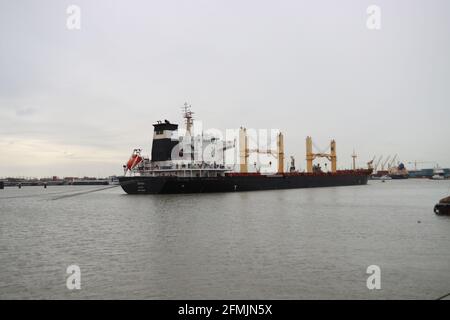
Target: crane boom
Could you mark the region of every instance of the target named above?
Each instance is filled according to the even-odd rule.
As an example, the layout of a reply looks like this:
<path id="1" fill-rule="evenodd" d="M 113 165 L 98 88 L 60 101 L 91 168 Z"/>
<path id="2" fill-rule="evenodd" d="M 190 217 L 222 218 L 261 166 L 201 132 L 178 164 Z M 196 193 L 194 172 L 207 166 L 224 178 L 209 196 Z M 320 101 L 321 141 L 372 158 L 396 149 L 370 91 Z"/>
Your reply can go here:
<path id="1" fill-rule="evenodd" d="M 389 168 L 395 166 L 395 161 L 397 157 L 397 154 L 396 154 L 391 161 L 390 161 L 388 166 Z"/>
<path id="2" fill-rule="evenodd" d="M 383 155 L 381 155 L 378 159 L 374 167 L 374 171 L 377 171 L 378 167 L 380 164 L 383 157 Z"/>
<path id="3" fill-rule="evenodd" d="M 391 157 L 390 154 L 382 164 L 381 167 L 382 171 L 386 170 L 385 169 L 386 164 L 387 164 Z"/>

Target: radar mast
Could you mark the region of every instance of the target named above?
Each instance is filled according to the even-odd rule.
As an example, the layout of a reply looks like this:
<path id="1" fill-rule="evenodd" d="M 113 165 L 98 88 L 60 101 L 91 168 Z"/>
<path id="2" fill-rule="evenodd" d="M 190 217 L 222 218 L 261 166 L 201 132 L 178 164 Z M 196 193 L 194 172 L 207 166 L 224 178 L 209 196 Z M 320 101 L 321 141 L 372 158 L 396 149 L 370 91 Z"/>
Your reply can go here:
<path id="1" fill-rule="evenodd" d="M 186 126 L 186 130 L 189 135 L 192 135 L 191 130 L 191 129 L 193 125 L 193 116 L 194 112 L 191 111 L 191 105 L 186 102 L 185 102 L 183 107 L 182 108 L 183 113 L 183 117 L 185 120 Z"/>

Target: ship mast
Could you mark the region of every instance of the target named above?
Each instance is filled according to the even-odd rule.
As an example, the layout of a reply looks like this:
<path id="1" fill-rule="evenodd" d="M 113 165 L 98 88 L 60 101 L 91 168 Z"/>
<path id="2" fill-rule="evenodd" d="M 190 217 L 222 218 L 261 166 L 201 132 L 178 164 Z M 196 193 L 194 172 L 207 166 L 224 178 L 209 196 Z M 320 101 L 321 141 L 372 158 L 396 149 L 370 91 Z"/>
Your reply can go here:
<path id="1" fill-rule="evenodd" d="M 183 114 L 183 118 L 185 118 L 186 124 L 186 130 L 189 135 L 192 135 L 191 130 L 191 129 L 193 125 L 193 115 L 195 113 L 191 111 L 191 105 L 189 105 L 187 104 L 189 103 L 185 102 L 183 107 L 182 108 Z"/>
<path id="2" fill-rule="evenodd" d="M 350 156 L 353 158 L 352 167 L 353 170 L 356 170 L 356 163 L 357 153 L 356 155 L 355 150 L 353 150 L 353 154 Z"/>
<path id="3" fill-rule="evenodd" d="M 186 130 L 186 137 L 189 136 L 188 140 L 190 144 L 190 149 L 191 161 L 194 161 L 194 146 L 192 138 L 193 115 L 195 113 L 191 111 L 191 105 L 186 102 L 185 102 L 183 108 L 182 106 L 183 118 L 185 118 Z"/>

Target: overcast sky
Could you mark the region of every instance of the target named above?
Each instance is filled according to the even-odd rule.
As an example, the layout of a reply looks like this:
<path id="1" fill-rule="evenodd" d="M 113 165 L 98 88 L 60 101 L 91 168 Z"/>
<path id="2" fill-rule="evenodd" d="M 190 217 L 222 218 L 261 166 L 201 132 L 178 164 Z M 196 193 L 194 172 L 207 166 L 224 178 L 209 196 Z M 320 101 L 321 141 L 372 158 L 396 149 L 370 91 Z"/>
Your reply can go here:
<path id="1" fill-rule="evenodd" d="M 305 167 L 305 136 L 312 135 L 316 146 L 325 147 L 331 138 L 337 139 L 338 167 L 350 167 L 353 148 L 358 153 L 360 166 L 375 156 L 397 154 L 401 161 L 433 161 L 450 168 L 450 2 L 445 0 L 417 1 L 298 1 L 225 0 L 181 1 L 91 1 L 71 0 L 12 1 L 0 0 L 0 176 L 103 176 L 121 173 L 121 167 L 134 147 L 141 147 L 149 154 L 154 121 L 162 119 L 181 122 L 180 107 L 188 100 L 205 128 L 279 128 L 285 133 L 286 156 L 295 155 L 301 168 Z M 81 7 L 81 30 L 68 30 L 66 9 L 71 3 Z M 376 3 L 381 9 L 381 30 L 368 30 L 366 7 Z M 433 167 L 432 162 L 420 167 Z"/>

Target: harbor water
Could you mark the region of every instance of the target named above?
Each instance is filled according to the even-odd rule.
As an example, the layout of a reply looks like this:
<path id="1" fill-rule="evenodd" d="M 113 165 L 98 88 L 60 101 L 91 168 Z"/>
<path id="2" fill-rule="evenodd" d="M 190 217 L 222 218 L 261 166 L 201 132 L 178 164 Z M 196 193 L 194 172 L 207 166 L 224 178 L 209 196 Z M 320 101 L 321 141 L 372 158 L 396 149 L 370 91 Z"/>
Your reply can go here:
<path id="1" fill-rule="evenodd" d="M 234 193 L 167 195 L 127 195 L 118 187 L 71 186 L 7 188 L 0 190 L 0 299 L 315 299 L 435 299 L 450 292 L 450 218 L 433 214 L 433 206 L 450 192 L 450 181 L 411 180 L 369 181 L 368 186 L 360 186 Z M 69 290 L 66 286 L 68 265 L 79 265 L 81 273 L 81 290 Z M 367 289 L 367 268 L 372 265 L 380 266 L 381 290 Z"/>

